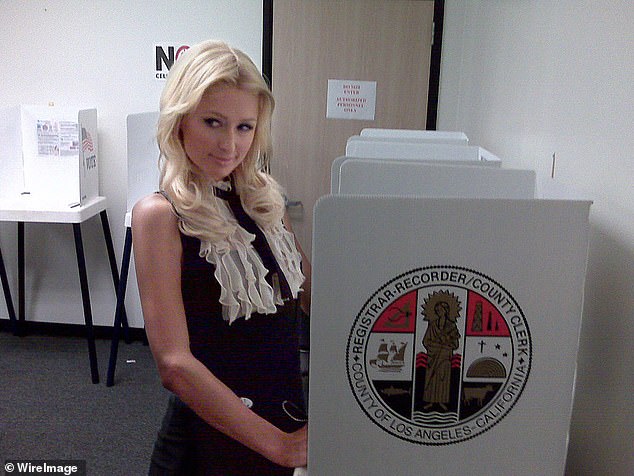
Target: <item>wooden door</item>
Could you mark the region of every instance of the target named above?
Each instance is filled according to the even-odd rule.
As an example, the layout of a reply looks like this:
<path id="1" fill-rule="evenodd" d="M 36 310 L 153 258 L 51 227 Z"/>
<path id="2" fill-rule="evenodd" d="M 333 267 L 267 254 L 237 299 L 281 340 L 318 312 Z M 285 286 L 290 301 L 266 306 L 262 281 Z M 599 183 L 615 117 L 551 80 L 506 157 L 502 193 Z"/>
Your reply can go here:
<path id="1" fill-rule="evenodd" d="M 276 99 L 276 107 L 273 118 L 273 138 L 274 152 L 271 164 L 271 172 L 281 182 L 290 201 L 302 204 L 289 208 L 293 229 L 309 257 L 312 247 L 312 214 L 315 201 L 330 191 L 330 167 L 334 159 L 344 155 L 347 138 L 360 132 L 363 127 L 426 129 L 427 99 L 433 27 L 434 2 L 430 0 L 273 0 L 273 15 L 272 89 Z M 327 87 L 329 79 L 376 82 L 376 111 L 374 120 L 326 119 Z"/>

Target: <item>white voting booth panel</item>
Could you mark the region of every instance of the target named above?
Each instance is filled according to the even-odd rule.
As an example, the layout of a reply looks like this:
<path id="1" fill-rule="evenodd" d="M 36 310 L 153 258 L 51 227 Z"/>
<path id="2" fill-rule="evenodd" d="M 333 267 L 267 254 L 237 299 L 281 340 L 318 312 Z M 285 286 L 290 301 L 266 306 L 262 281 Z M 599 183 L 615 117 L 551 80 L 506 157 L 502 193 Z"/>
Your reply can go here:
<path id="1" fill-rule="evenodd" d="M 401 195 L 412 195 L 439 198 L 535 198 L 536 175 L 534 171 L 524 170 L 505 169 L 494 167 L 470 167 L 458 165 L 436 164 L 393 160 L 383 161 L 367 159 L 353 159 L 344 162 L 340 167 L 339 184 L 339 193 L 352 194 L 392 195 L 396 192 Z"/>
<path id="2" fill-rule="evenodd" d="M 127 118 L 127 144 L 128 168 L 127 211 L 131 211 L 135 203 L 141 198 L 159 189 L 159 150 L 156 138 L 156 130 L 159 112 L 144 112 L 146 113 L 130 114 Z M 126 217 L 126 226 L 130 226 L 129 212 Z"/>
<path id="3" fill-rule="evenodd" d="M 449 160 L 441 158 L 426 159 L 406 158 L 401 159 L 396 157 L 379 159 L 368 159 L 353 157 L 342 156 L 334 159 L 331 165 L 331 193 L 340 193 L 339 183 L 341 175 L 341 170 L 343 165 L 352 162 L 358 162 L 362 161 L 363 163 L 372 164 L 377 166 L 386 162 L 395 162 L 402 163 L 406 161 L 410 161 L 422 164 L 451 165 L 457 165 L 471 167 L 501 167 L 501 161 L 465 161 Z"/>
<path id="4" fill-rule="evenodd" d="M 438 160 L 438 159 L 458 161 L 492 161 L 497 162 L 501 160 L 490 152 L 480 147 L 456 143 L 431 142 L 423 140 L 358 136 L 349 137 L 346 144 L 345 155 L 350 157 L 371 158 L 388 158 Z"/>
<path id="5" fill-rule="evenodd" d="M 468 145 L 468 138 L 465 133 L 461 132 L 445 131 L 417 130 L 401 129 L 363 128 L 360 133 L 360 136 L 368 138 L 395 139 L 409 139 L 420 140 L 428 142 L 452 143 Z"/>
<path id="6" fill-rule="evenodd" d="M 98 160 L 97 113 L 95 109 L 80 110 L 72 107 L 21 105 L 0 110 L 0 152 L 2 156 L 0 168 L 3 185 L 0 198 L 13 201 L 21 195 L 27 194 L 31 196 L 31 200 L 45 203 L 47 207 L 65 208 L 86 203 L 99 195 Z"/>
<path id="7" fill-rule="evenodd" d="M 24 170 L 22 158 L 21 123 L 17 109 L 13 108 L 0 108 L 0 178 L 1 182 L 0 191 L 0 199 L 4 199 L 17 196 L 24 191 Z"/>
<path id="8" fill-rule="evenodd" d="M 314 219 L 309 410 L 309 472 L 311 476 L 400 474 L 552 475 L 564 473 L 574 382 L 588 243 L 589 201 L 518 199 L 459 199 L 334 195 L 322 198 L 316 206 Z"/>

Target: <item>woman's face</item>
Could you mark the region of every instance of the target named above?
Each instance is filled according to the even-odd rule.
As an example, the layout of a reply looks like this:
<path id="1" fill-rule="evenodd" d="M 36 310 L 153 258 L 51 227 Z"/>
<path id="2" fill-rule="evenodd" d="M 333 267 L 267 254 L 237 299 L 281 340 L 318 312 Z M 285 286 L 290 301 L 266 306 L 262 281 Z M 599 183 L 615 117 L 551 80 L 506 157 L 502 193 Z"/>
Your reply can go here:
<path id="1" fill-rule="evenodd" d="M 206 91 L 196 109 L 184 116 L 181 122 L 180 131 L 183 147 L 189 159 L 195 164 L 206 179 L 210 181 L 218 181 L 228 177 L 239 164 L 243 161 L 253 142 L 257 123 L 259 102 L 257 95 L 243 90 L 231 85 L 217 85 Z"/>

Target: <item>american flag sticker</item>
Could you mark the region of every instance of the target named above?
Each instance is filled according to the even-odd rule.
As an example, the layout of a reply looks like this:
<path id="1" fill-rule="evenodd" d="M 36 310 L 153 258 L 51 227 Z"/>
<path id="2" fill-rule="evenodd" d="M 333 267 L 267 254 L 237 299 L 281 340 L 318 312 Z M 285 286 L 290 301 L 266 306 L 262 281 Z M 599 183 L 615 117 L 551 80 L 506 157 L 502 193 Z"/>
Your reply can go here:
<path id="1" fill-rule="evenodd" d="M 82 151 L 85 153 L 93 153 L 94 151 L 94 145 L 92 136 L 88 130 L 86 128 L 82 127 Z"/>
<path id="2" fill-rule="evenodd" d="M 94 143 L 92 135 L 87 128 L 83 127 L 81 129 L 81 145 L 85 171 L 89 171 L 97 167 L 96 144 Z"/>

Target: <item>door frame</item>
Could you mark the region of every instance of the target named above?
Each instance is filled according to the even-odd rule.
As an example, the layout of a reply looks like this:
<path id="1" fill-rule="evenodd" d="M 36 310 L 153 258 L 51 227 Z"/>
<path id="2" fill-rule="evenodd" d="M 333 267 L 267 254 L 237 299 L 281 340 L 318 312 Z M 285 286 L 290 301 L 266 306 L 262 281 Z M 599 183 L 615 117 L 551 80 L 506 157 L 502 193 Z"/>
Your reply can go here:
<path id="1" fill-rule="evenodd" d="M 444 6 L 445 0 L 434 0 L 434 18 L 433 39 L 430 63 L 426 126 L 427 130 L 436 130 L 437 124 L 437 116 L 440 76 L 444 11 Z M 263 0 L 263 27 L 262 50 L 262 73 L 271 88 L 272 86 L 272 69 L 273 27 L 273 16 L 274 0 Z"/>

